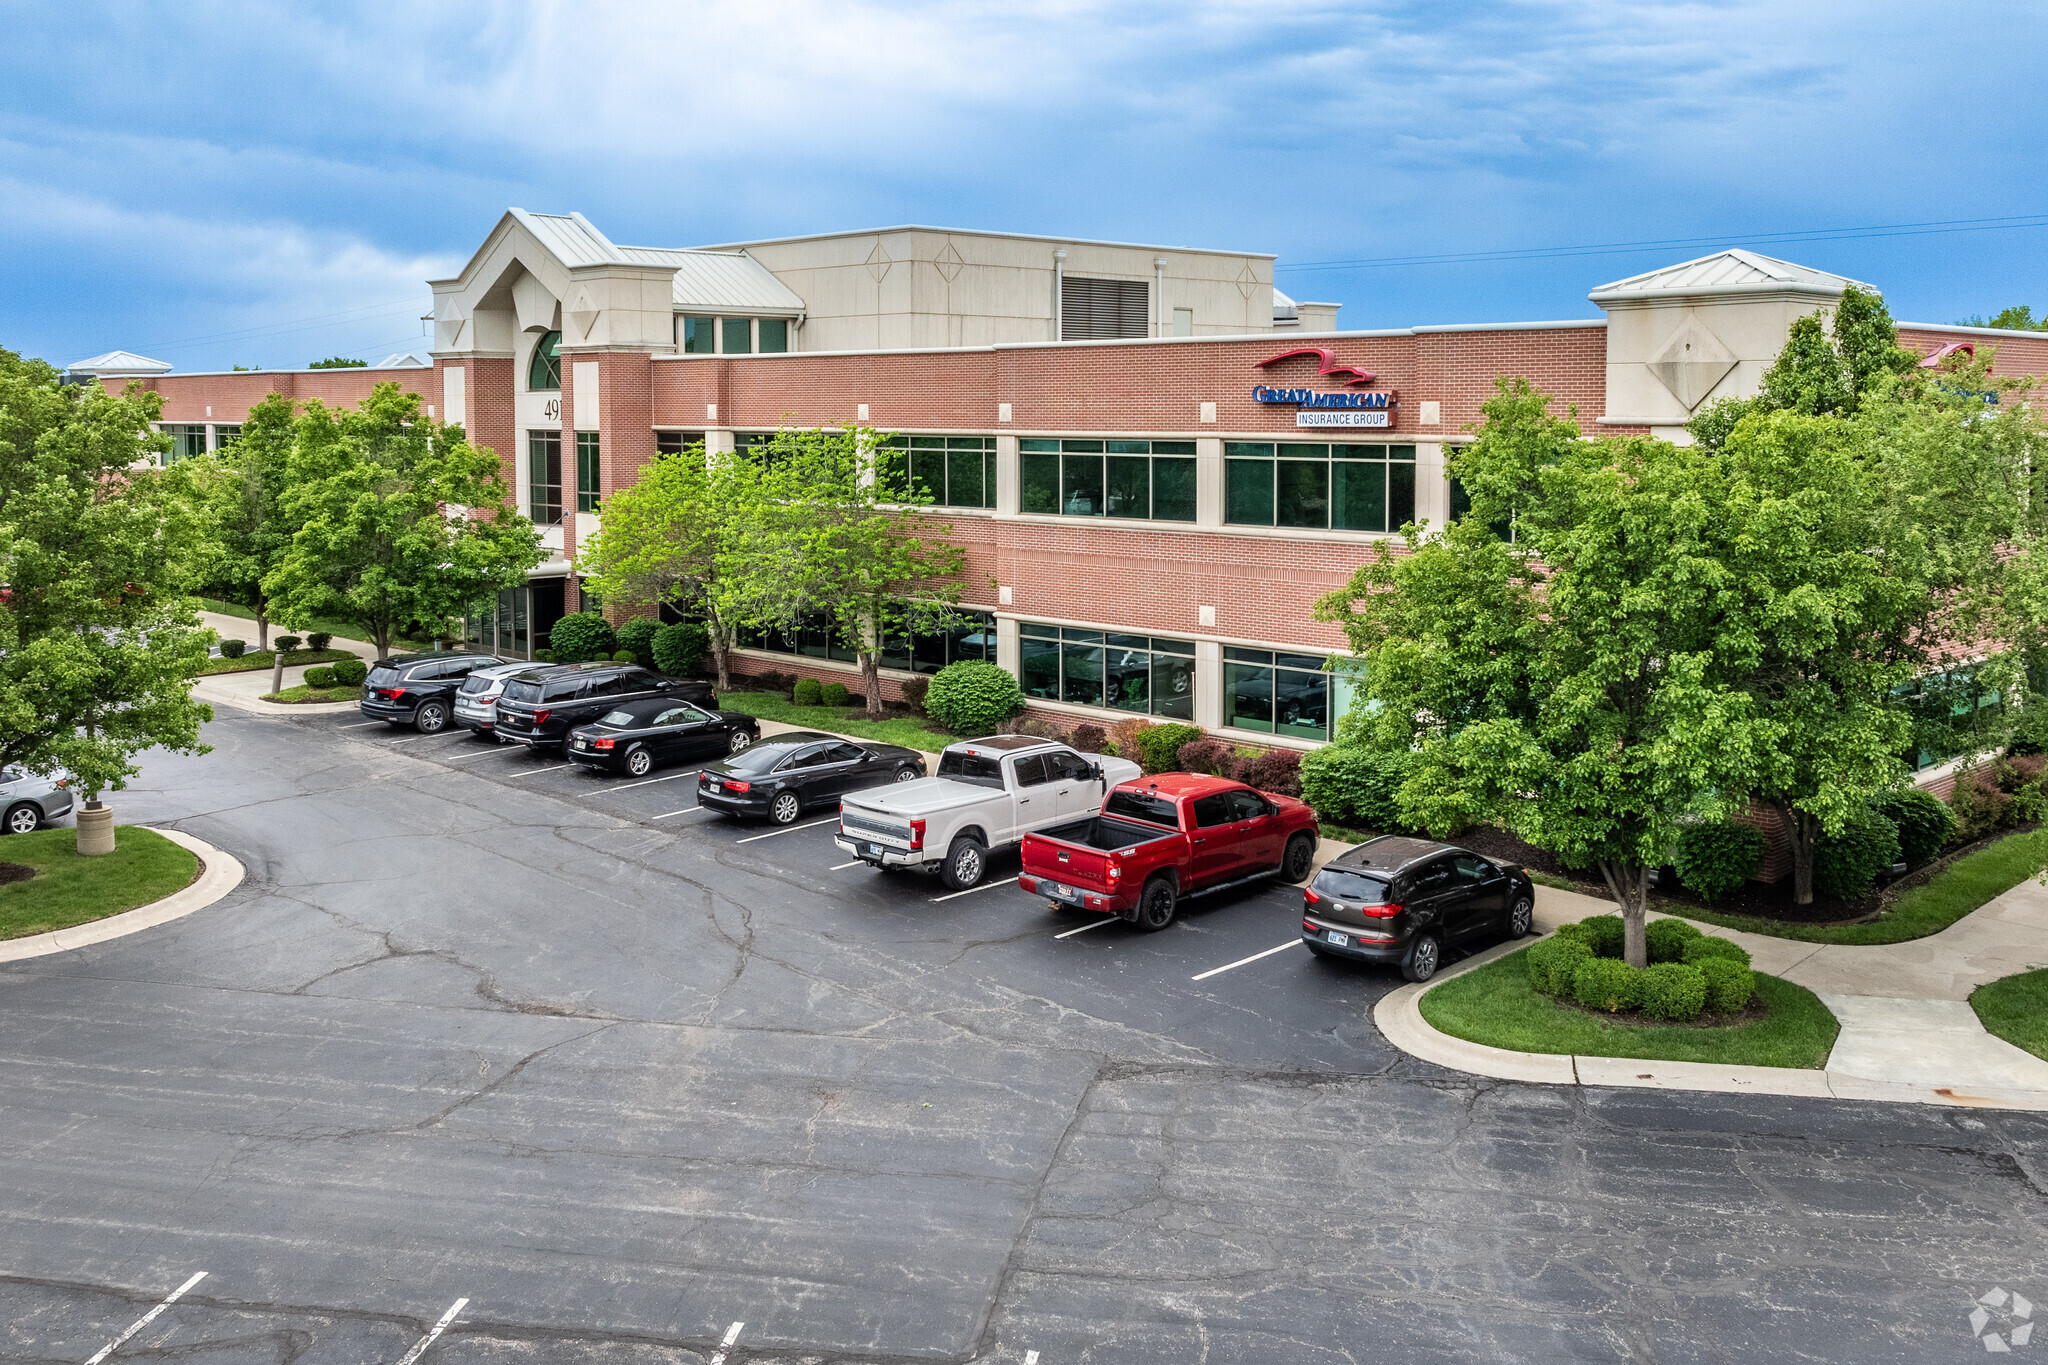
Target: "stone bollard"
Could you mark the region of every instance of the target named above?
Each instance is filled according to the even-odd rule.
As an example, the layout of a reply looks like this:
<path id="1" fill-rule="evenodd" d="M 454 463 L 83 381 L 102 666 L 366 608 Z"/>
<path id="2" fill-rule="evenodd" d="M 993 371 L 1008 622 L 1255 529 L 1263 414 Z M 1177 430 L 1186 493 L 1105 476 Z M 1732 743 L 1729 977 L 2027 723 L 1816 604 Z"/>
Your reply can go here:
<path id="1" fill-rule="evenodd" d="M 94 799 L 79 807 L 77 815 L 77 853 L 83 857 L 110 854 L 116 851 L 113 815 L 111 807 Z"/>
<path id="2" fill-rule="evenodd" d="M 274 655 L 272 684 L 270 691 L 270 695 L 275 695 L 283 690 L 283 651 L 279 650 Z"/>

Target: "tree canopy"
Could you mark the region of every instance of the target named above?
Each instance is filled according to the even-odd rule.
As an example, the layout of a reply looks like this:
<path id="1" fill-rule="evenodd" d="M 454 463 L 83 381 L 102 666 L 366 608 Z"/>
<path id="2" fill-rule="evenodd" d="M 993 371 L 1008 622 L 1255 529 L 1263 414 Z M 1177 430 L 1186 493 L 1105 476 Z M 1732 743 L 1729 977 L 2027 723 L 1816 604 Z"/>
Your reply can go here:
<path id="1" fill-rule="evenodd" d="M 460 430 L 424 418 L 418 394 L 402 393 L 397 383 L 380 383 L 358 409 L 330 409 L 315 400 L 294 420 L 283 507 L 299 526 L 281 560 L 263 579 L 263 589 L 289 619 L 331 618 L 353 623 L 385 654 L 401 632 L 415 629 L 437 637 L 473 602 L 524 581 L 525 574 L 544 557 L 539 530 L 516 512 L 495 453 L 471 445 Z"/>
<path id="2" fill-rule="evenodd" d="M 158 470 L 148 460 L 169 445 L 149 428 L 160 412 L 160 396 L 135 390 L 110 395 L 100 384 L 62 385 L 54 368 L 0 349 L 0 761 L 43 773 L 68 769 L 89 798 L 121 786 L 136 773 L 135 755 L 154 746 L 193 754 L 207 751 L 197 736 L 211 709 L 190 699 L 187 686 L 208 656 L 210 635 L 200 627 L 190 597 L 211 570 L 218 551 L 205 506 L 178 465 Z"/>

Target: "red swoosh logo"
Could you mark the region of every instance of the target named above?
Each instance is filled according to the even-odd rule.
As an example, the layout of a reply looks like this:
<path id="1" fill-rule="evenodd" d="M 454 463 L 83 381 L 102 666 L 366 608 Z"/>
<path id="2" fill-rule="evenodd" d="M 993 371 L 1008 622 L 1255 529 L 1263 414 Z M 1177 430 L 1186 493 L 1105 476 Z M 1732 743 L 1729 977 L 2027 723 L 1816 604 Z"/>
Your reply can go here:
<path id="1" fill-rule="evenodd" d="M 1347 380 L 1347 386 L 1368 385 L 1374 383 L 1376 377 L 1373 373 L 1350 366 L 1337 364 L 1333 351 L 1323 348 L 1301 348 L 1282 353 L 1264 361 L 1258 362 L 1257 367 L 1263 368 L 1294 357 L 1312 356 L 1317 358 L 1319 366 L 1318 377 L 1336 377 L 1353 376 Z"/>

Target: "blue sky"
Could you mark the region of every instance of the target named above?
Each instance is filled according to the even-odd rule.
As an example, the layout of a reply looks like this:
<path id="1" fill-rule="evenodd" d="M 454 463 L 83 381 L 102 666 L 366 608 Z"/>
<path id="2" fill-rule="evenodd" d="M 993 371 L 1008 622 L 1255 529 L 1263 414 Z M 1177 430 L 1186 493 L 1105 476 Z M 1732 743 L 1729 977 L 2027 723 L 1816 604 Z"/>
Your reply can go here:
<path id="1" fill-rule="evenodd" d="M 670 246 L 912 222 L 1277 252 L 1280 286 L 1298 298 L 1340 301 L 1346 327 L 1597 316 L 1588 288 L 1707 250 L 1689 243 L 1515 259 L 1307 269 L 1316 264 L 1688 239 L 1747 246 L 1878 284 L 1902 319 L 1943 322 L 2021 302 L 2048 312 L 2048 226 L 1768 243 L 1763 234 L 2048 214 L 2041 139 L 2048 89 L 2037 77 L 2048 11 L 2033 0 L 1960 6 L 1824 3 L 1085 3 L 381 4 L 0 4 L 11 69 L 0 99 L 0 345 L 63 363 L 118 346 L 196 369 L 297 366 L 334 352 L 371 358 L 424 344 L 425 279 L 453 272 L 506 207 L 583 212 L 618 242 Z"/>

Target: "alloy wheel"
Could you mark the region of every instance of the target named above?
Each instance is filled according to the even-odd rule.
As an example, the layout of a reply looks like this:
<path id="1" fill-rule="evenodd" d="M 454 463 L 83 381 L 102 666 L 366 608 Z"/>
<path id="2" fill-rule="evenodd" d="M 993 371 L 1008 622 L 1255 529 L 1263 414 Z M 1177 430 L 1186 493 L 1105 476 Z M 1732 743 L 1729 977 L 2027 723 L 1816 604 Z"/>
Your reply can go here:
<path id="1" fill-rule="evenodd" d="M 33 806 L 24 803 L 11 808 L 6 815 L 5 820 L 7 831 L 17 834 L 23 834 L 35 831 L 40 823 L 38 813 Z"/>
<path id="2" fill-rule="evenodd" d="M 730 737 L 729 752 L 737 753 L 747 748 L 752 741 L 750 736 L 743 731 L 735 730 Z"/>
<path id="3" fill-rule="evenodd" d="M 913 770 L 906 767 L 898 770 L 893 780 L 900 783 L 915 779 L 919 775 Z"/>
<path id="4" fill-rule="evenodd" d="M 794 822 L 800 813 L 800 800 L 793 792 L 782 792 L 775 797 L 770 808 L 771 818 L 778 824 L 789 824 Z"/>
<path id="5" fill-rule="evenodd" d="M 1528 898 L 1520 898 L 1512 907 L 1509 925 L 1509 934 L 1511 938 L 1519 939 L 1526 936 L 1531 930 L 1533 919 L 1533 906 Z"/>
<path id="6" fill-rule="evenodd" d="M 416 714 L 415 725 L 419 732 L 425 734 L 436 734 L 446 727 L 447 719 L 445 708 L 439 702 L 429 702 L 421 705 Z"/>
<path id="7" fill-rule="evenodd" d="M 625 765 L 628 773 L 634 776 L 643 776 L 652 769 L 651 757 L 646 749 L 635 749 L 628 754 Z"/>
<path id="8" fill-rule="evenodd" d="M 1439 945 L 1434 937 L 1424 937 L 1417 942 L 1411 953 L 1408 972 L 1409 979 L 1418 982 L 1426 981 L 1432 978 L 1438 966 L 1440 953 Z"/>

